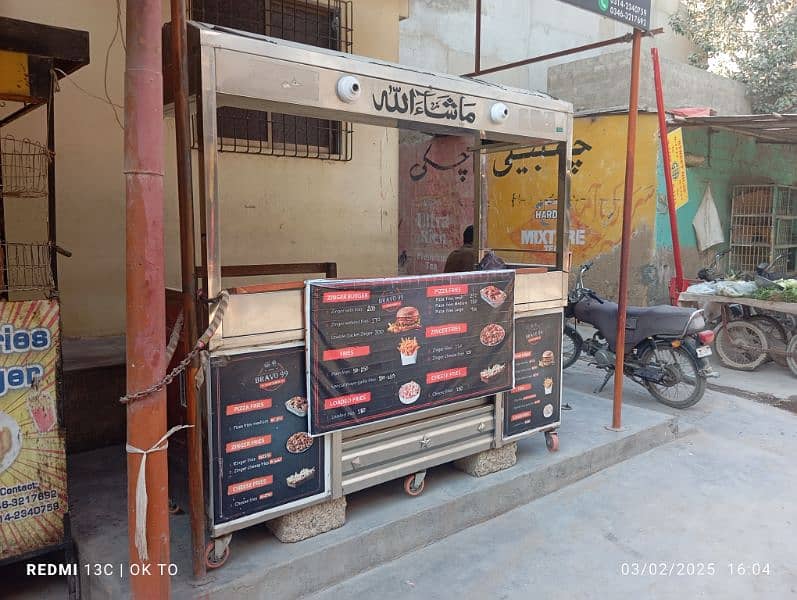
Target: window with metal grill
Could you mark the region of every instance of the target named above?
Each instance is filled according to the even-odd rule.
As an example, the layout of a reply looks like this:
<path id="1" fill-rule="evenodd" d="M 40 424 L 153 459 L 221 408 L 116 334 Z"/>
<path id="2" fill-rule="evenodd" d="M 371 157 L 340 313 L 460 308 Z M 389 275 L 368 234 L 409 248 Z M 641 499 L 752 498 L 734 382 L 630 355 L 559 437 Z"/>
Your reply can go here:
<path id="1" fill-rule="evenodd" d="M 350 52 L 352 47 L 351 2 L 347 0 L 190 0 L 189 15 L 193 20 L 275 37 L 328 49 Z M 219 150 L 255 154 L 317 158 L 332 160 L 351 160 L 351 147 L 352 129 L 350 123 L 230 107 L 218 108 Z M 196 140 L 196 128 L 194 122 L 193 133 Z"/>

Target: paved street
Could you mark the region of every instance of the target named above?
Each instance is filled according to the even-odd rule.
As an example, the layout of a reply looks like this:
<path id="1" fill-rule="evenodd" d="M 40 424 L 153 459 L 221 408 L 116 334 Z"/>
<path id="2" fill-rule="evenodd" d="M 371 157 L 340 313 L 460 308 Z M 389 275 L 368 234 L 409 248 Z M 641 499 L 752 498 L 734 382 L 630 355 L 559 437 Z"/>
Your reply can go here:
<path id="1" fill-rule="evenodd" d="M 681 414 L 684 429 L 691 425 L 696 429 L 683 438 L 601 472 L 585 480 L 320 593 L 313 600 L 364 598 L 433 600 L 483 598 L 518 600 L 531 597 L 594 598 L 711 598 L 790 597 L 797 594 L 797 503 L 797 470 L 793 458 L 797 449 L 797 416 L 789 411 L 711 390 L 697 406 Z M 565 374 L 566 385 L 590 392 L 601 379 L 598 373 L 581 362 Z M 641 387 L 626 380 L 626 398 L 629 403 L 665 412 L 678 412 L 656 404 Z M 607 399 L 607 422 L 610 415 L 611 384 L 601 395 Z"/>

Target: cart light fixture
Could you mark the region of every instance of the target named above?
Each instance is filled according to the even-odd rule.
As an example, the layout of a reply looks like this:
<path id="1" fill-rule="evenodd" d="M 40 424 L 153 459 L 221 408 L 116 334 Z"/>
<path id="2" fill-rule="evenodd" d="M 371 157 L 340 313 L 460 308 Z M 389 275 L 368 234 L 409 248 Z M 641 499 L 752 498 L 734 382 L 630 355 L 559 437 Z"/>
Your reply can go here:
<path id="1" fill-rule="evenodd" d="M 509 110 L 508 106 L 503 103 L 500 102 L 493 104 L 490 110 L 490 117 L 493 123 L 502 123 L 507 120 L 509 114 Z"/>
<path id="2" fill-rule="evenodd" d="M 337 94 L 341 101 L 348 103 L 353 103 L 361 96 L 362 86 L 356 77 L 349 75 L 345 75 L 340 78 L 337 83 Z"/>

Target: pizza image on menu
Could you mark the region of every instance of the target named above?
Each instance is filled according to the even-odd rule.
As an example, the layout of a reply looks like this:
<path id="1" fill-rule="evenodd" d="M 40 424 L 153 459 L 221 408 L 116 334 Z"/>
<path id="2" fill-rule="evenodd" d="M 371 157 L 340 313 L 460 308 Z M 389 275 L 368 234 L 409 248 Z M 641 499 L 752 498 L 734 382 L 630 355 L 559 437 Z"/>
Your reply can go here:
<path id="1" fill-rule="evenodd" d="M 494 308 L 498 308 L 503 304 L 507 297 L 506 293 L 494 285 L 490 285 L 480 290 L 480 296 L 484 301 Z"/>
<path id="2" fill-rule="evenodd" d="M 495 364 L 479 372 L 481 381 L 489 384 L 490 380 L 504 372 L 505 368 L 505 364 Z"/>
<path id="3" fill-rule="evenodd" d="M 398 348 L 401 358 L 402 366 L 412 365 L 416 364 L 418 351 L 420 347 L 416 337 L 402 338 Z"/>
<path id="4" fill-rule="evenodd" d="M 388 332 L 393 333 L 401 333 L 414 330 L 421 329 L 420 314 L 417 308 L 411 306 L 407 306 L 399 309 L 396 313 L 396 320 L 388 325 Z"/>
<path id="5" fill-rule="evenodd" d="M 308 408 L 308 401 L 303 396 L 294 396 L 285 402 L 286 409 L 293 414 L 299 417 L 306 417 Z"/>
<path id="6" fill-rule="evenodd" d="M 402 404 L 409 405 L 415 402 L 420 398 L 421 388 L 417 382 L 413 381 L 409 381 L 401 386 L 398 393 L 399 399 Z"/>
<path id="7" fill-rule="evenodd" d="M 313 467 L 311 468 L 304 468 L 299 471 L 294 473 L 286 478 L 286 482 L 289 487 L 295 488 L 313 478 L 317 468 Z"/>
<path id="8" fill-rule="evenodd" d="M 480 334 L 480 340 L 483 345 L 489 347 L 496 346 L 504 340 L 506 333 L 504 328 L 500 325 L 493 323 L 494 324 L 489 324 L 483 328 Z"/>
<path id="9" fill-rule="evenodd" d="M 313 444 L 314 440 L 307 432 L 297 432 L 289 437 L 286 443 L 286 449 L 293 454 L 298 454 L 307 451 Z"/>

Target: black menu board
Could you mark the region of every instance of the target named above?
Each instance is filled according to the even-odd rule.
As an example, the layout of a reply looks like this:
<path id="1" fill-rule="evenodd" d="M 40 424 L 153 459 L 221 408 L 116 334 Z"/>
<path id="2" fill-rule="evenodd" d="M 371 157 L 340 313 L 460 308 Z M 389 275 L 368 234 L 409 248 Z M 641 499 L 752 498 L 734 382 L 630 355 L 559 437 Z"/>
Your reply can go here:
<path id="1" fill-rule="evenodd" d="M 561 313 L 543 315 L 518 317 L 515 321 L 514 363 L 515 377 L 515 387 L 509 392 L 504 394 L 504 411 L 503 438 L 507 439 L 560 422 L 561 388 L 561 350 L 563 325 Z"/>
<path id="2" fill-rule="evenodd" d="M 218 524 L 326 493 L 324 439 L 311 438 L 307 433 L 307 409 L 304 347 L 294 347 L 235 355 L 215 356 L 211 360 L 209 419 L 211 433 L 214 521 Z"/>
<path id="3" fill-rule="evenodd" d="M 336 281 L 321 280 L 308 282 L 307 294 L 309 331 L 308 346 L 310 404 L 310 432 L 315 435 L 399 416 L 449 403 L 496 393 L 512 388 L 512 354 L 514 299 L 514 271 L 502 270 L 400 278 Z"/>

